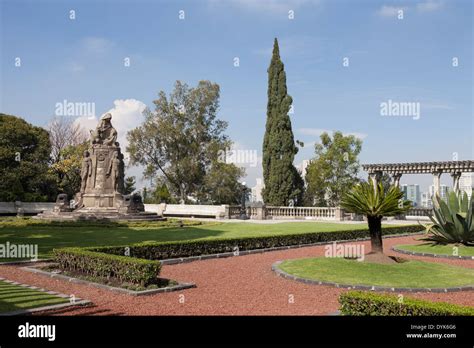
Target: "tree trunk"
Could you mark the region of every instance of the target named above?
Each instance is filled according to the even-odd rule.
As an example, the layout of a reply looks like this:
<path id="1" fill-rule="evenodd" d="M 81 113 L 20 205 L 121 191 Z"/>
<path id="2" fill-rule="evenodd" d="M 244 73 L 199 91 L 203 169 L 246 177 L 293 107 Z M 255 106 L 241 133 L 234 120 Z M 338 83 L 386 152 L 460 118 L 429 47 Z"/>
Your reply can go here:
<path id="1" fill-rule="evenodd" d="M 371 241 L 371 249 L 372 253 L 383 253 L 382 230 L 381 226 L 381 222 L 382 218 L 380 217 L 375 217 L 367 216 L 369 226 L 369 230 Z"/>
<path id="2" fill-rule="evenodd" d="M 186 202 L 186 193 L 184 188 L 183 186 L 185 185 L 180 184 L 179 188 L 180 194 L 180 204 L 185 204 Z"/>

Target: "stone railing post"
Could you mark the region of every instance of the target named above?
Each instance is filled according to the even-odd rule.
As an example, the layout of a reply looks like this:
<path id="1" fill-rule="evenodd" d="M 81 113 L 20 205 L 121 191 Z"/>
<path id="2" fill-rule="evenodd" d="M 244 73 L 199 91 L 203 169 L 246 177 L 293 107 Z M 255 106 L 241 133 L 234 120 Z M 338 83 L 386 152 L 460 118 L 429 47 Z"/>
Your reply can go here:
<path id="1" fill-rule="evenodd" d="M 263 206 L 259 206 L 255 207 L 256 211 L 256 216 L 254 218 L 258 220 L 265 220 L 266 218 L 266 208 L 263 204 Z"/>
<path id="2" fill-rule="evenodd" d="M 344 219 L 344 213 L 343 209 L 339 208 L 341 207 L 336 207 L 335 210 L 335 220 L 338 221 L 343 221 Z"/>
<path id="3" fill-rule="evenodd" d="M 24 216 L 24 212 L 23 203 L 20 201 L 15 201 L 15 207 L 17 214 L 16 216 L 18 217 L 22 217 Z"/>
<path id="4" fill-rule="evenodd" d="M 435 197 L 436 195 L 440 196 L 440 178 L 442 174 L 442 171 L 438 170 L 434 170 L 432 174 L 433 174 L 434 195 Z"/>
<path id="5" fill-rule="evenodd" d="M 222 205 L 222 206 L 224 209 L 224 214 L 222 218 L 225 219 L 231 219 L 231 215 L 230 206 L 228 205 Z"/>
<path id="6" fill-rule="evenodd" d="M 451 173 L 451 175 L 453 179 L 453 188 L 454 192 L 459 193 L 460 189 L 460 178 L 462 173 L 460 172 L 453 172 L 455 173 Z"/>

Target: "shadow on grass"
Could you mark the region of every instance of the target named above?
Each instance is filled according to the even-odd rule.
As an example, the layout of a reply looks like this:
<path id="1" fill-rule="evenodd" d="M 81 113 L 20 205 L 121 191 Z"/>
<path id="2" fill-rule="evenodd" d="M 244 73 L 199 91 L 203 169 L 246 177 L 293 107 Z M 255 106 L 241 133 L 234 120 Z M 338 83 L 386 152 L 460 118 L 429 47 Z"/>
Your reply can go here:
<path id="1" fill-rule="evenodd" d="M 18 224 L 5 222 L 0 219 L 0 244 L 6 245 L 7 241 L 10 245 L 29 244 L 38 245 L 39 258 L 51 258 L 53 248 L 72 247 L 100 246 L 127 245 L 142 242 L 151 242 L 189 240 L 220 237 L 226 232 L 219 229 L 208 229 L 203 225 L 185 222 L 184 226 L 180 228 L 180 222 L 175 220 L 163 222 L 132 223 L 114 222 L 52 222 L 48 223 L 44 222 L 38 223 L 34 221 L 22 221 Z M 0 262 L 20 261 L 22 258 L 0 257 Z"/>
<path id="2" fill-rule="evenodd" d="M 27 294 L 20 292 L 13 296 L 4 297 L 0 297 L 0 313 L 3 313 L 32 308 L 42 307 L 43 306 L 68 302 L 63 298 L 59 297 L 38 291 L 29 290 L 32 292 Z M 0 295 L 4 295 L 1 292 Z"/>

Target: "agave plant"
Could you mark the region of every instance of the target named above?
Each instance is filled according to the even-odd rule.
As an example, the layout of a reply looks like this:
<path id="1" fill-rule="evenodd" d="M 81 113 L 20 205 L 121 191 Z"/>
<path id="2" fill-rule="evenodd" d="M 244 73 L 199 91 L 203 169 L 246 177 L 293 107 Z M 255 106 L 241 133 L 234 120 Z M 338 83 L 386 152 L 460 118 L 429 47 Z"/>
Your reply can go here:
<path id="1" fill-rule="evenodd" d="M 411 206 L 411 202 L 403 199 L 403 194 L 398 187 L 392 186 L 385 190 L 382 183 L 379 183 L 376 188 L 370 178 L 369 182 L 363 182 L 353 187 L 351 191 L 344 195 L 341 202 L 341 207 L 347 211 L 358 214 L 366 215 L 368 221 L 371 243 L 372 253 L 383 253 L 382 234 L 381 221 L 384 216 L 393 216 L 401 214 L 409 210 Z"/>
<path id="2" fill-rule="evenodd" d="M 432 199 L 433 203 L 433 216 L 429 216 L 433 224 L 426 227 L 429 235 L 425 240 L 441 244 L 460 243 L 469 246 L 474 246 L 474 203 L 473 198 L 469 199 L 466 193 L 462 194 L 458 194 L 454 192 L 450 192 L 446 203 L 438 194 Z"/>

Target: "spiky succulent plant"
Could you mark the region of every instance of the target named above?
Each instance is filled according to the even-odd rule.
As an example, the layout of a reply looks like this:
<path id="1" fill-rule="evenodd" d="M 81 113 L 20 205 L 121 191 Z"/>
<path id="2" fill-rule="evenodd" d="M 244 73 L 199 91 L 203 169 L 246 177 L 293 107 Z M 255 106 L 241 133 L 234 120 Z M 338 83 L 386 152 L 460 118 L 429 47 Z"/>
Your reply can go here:
<path id="1" fill-rule="evenodd" d="M 428 237 L 423 239 L 440 244 L 460 243 L 469 246 L 474 246 L 474 205 L 473 196 L 470 200 L 466 193 L 460 193 L 450 192 L 446 202 L 438 195 L 433 196 L 433 214 L 430 218 L 433 224 L 427 226 Z"/>

